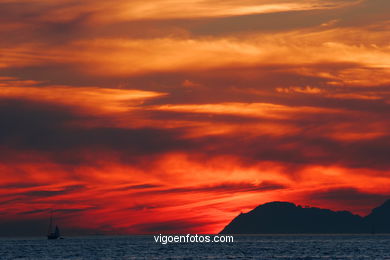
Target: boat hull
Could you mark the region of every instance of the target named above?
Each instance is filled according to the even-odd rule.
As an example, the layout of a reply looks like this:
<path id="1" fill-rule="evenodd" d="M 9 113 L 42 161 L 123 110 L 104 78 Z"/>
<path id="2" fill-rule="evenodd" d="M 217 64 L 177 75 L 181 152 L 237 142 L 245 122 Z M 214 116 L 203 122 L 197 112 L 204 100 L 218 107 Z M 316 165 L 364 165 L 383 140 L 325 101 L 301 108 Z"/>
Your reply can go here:
<path id="1" fill-rule="evenodd" d="M 49 235 L 46 237 L 50 240 L 58 239 L 59 237 L 60 236 L 53 235 Z"/>

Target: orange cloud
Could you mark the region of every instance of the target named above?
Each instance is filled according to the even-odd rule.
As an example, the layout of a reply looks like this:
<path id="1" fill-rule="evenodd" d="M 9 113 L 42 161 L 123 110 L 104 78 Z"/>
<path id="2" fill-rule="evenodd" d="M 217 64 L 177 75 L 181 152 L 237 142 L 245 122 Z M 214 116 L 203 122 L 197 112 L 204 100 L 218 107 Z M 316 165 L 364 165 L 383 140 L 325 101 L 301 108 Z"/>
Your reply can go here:
<path id="1" fill-rule="evenodd" d="M 48 63 L 65 64 L 71 64 L 88 73 L 95 74 L 117 76 L 142 74 L 156 72 L 183 71 L 196 71 L 216 68 L 282 65 L 298 65 L 307 66 L 311 64 L 336 63 L 353 63 L 361 67 L 360 69 L 348 70 L 332 74 L 314 70 L 301 71 L 320 76 L 328 77 L 330 82 L 342 81 L 346 84 L 353 83 L 352 78 L 356 76 L 356 82 L 363 84 L 368 80 L 360 80 L 362 73 L 369 74 L 374 73 L 369 77 L 373 79 L 382 76 L 375 81 L 387 82 L 383 76 L 387 76 L 389 72 L 388 60 L 390 59 L 388 46 L 373 45 L 368 41 L 364 41 L 357 45 L 350 40 L 358 34 L 370 33 L 365 30 L 341 30 L 334 30 L 314 32 L 300 31 L 270 35 L 266 34 L 221 38 L 190 38 L 184 39 L 176 38 L 140 39 L 99 39 L 75 41 L 64 47 L 48 47 L 36 45 L 27 45 L 7 49 L 0 63 L 2 67 L 16 67 L 31 66 Z M 382 41 L 386 34 L 379 36 L 372 32 L 375 42 Z"/>
<path id="2" fill-rule="evenodd" d="M 234 16 L 278 12 L 282 12 L 304 10 L 331 9 L 340 8 L 347 6 L 356 5 L 360 1 L 349 2 L 333 0 L 325 4 L 321 1 L 317 0 L 307 0 L 299 3 L 289 0 L 278 1 L 264 0 L 250 0 L 238 2 L 234 1 L 206 0 L 207 1 L 190 0 L 185 3 L 177 0 L 153 0 L 148 2 L 136 0 L 130 2 L 122 0 L 113 5 L 104 1 L 93 1 L 89 0 L 81 3 L 77 3 L 64 0 L 53 2 L 45 0 L 30 2 L 18 0 L 19 1 L 6 1 L 9 3 L 25 3 L 27 10 L 32 9 L 33 14 L 40 7 L 47 11 L 36 14 L 38 20 L 42 21 L 57 22 L 65 22 L 73 19 L 77 19 L 80 15 L 87 13 L 93 21 L 97 22 L 106 23 L 117 21 L 125 21 L 149 19 L 173 19 Z"/>
<path id="3" fill-rule="evenodd" d="M 86 108 L 96 113 L 101 112 L 105 113 L 124 112 L 134 109 L 137 105 L 141 105 L 146 100 L 163 96 L 167 94 L 157 92 L 137 90 L 90 87 L 55 86 L 43 86 L 39 87 L 35 86 L 38 82 L 30 81 L 9 81 L 4 83 L 0 83 L 0 97 L 5 98 L 16 98 L 65 104 L 69 106 Z M 33 85 L 29 87 L 25 87 L 25 85 Z"/>
<path id="4" fill-rule="evenodd" d="M 295 115 L 299 116 L 300 113 L 332 113 L 336 112 L 335 110 L 310 107 L 291 107 L 280 105 L 268 103 L 223 103 L 219 104 L 206 104 L 176 105 L 164 105 L 156 107 L 150 107 L 150 109 L 155 110 L 196 113 L 217 114 L 235 115 L 244 116 L 266 118 L 276 118 L 281 119 L 291 117 Z"/>
<path id="5" fill-rule="evenodd" d="M 315 87 L 305 86 L 307 87 L 298 87 L 280 88 L 276 88 L 276 91 L 280 93 L 292 93 L 297 92 L 295 93 L 313 94 L 319 94 L 324 91 L 320 89 Z"/>

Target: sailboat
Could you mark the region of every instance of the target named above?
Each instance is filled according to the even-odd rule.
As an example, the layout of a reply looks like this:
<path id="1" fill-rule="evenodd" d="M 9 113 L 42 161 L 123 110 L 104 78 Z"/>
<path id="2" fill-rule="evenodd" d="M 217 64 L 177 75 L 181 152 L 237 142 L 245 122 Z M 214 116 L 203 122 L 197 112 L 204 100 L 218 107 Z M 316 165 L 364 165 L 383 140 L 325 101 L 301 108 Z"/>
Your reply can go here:
<path id="1" fill-rule="evenodd" d="M 53 233 L 53 215 L 51 211 L 50 220 L 49 227 L 47 237 L 49 239 L 56 239 L 60 238 L 60 231 L 58 226 L 56 225 Z"/>

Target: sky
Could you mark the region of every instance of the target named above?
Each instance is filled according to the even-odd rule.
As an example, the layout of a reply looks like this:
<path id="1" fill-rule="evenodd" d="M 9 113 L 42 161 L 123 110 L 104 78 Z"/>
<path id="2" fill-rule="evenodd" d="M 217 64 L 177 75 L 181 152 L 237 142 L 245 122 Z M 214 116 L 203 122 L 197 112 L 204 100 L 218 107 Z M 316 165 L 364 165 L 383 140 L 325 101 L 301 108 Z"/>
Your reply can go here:
<path id="1" fill-rule="evenodd" d="M 269 201 L 284 201 L 336 210 L 347 210 L 363 216 L 390 197 L 390 20 L 388 0 L 240 0 L 130 0 L 105 1 L 101 0 L 0 0 L 0 235 L 46 235 L 50 210 L 65 234 L 149 234 L 172 233 L 217 233 L 237 215 Z"/>

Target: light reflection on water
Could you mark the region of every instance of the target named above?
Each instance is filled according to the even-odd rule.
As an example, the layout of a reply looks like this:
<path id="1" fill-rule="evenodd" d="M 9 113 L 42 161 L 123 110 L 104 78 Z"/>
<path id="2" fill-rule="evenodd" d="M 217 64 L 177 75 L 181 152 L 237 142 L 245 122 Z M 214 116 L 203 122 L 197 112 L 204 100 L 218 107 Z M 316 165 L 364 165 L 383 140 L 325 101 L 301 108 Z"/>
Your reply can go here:
<path id="1" fill-rule="evenodd" d="M 192 243 L 184 244 L 170 244 L 164 245 L 155 243 L 152 236 L 131 236 L 109 237 L 102 236 L 94 237 L 73 237 L 60 240 L 49 241 L 43 238 L 0 238 L 0 259 L 303 259 L 307 260 L 316 259 L 390 259 L 390 235 L 263 235 L 261 236 L 235 236 L 235 242 L 227 244 L 211 243 L 196 244 Z"/>

